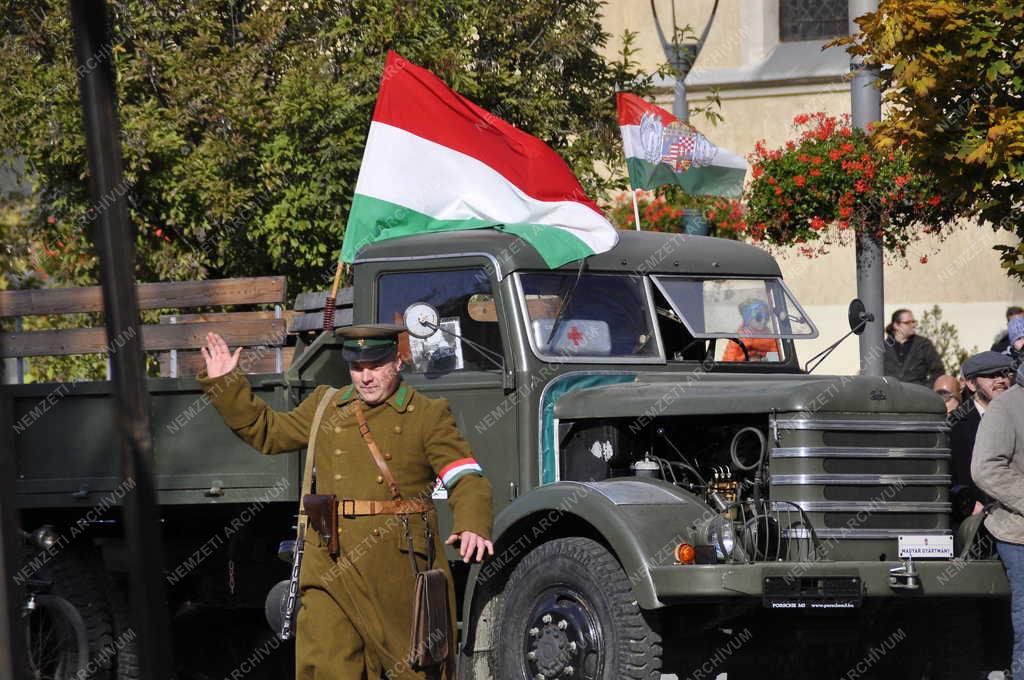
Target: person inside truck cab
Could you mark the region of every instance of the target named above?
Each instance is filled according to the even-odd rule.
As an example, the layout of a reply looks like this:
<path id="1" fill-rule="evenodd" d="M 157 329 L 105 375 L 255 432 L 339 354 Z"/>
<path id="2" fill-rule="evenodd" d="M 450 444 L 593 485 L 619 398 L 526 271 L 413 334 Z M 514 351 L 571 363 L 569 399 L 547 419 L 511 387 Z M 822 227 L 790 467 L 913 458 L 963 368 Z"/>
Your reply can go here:
<path id="1" fill-rule="evenodd" d="M 736 340 L 730 340 L 721 359 L 726 362 L 747 361 L 779 360 L 780 355 L 778 341 L 773 338 L 763 338 L 755 337 L 757 333 L 768 333 L 772 332 L 769 325 L 771 314 L 768 304 L 762 300 L 756 299 L 750 299 L 740 304 L 739 309 L 742 321 L 741 326 L 736 330 L 743 347 Z M 742 347 L 746 348 L 746 354 Z"/>

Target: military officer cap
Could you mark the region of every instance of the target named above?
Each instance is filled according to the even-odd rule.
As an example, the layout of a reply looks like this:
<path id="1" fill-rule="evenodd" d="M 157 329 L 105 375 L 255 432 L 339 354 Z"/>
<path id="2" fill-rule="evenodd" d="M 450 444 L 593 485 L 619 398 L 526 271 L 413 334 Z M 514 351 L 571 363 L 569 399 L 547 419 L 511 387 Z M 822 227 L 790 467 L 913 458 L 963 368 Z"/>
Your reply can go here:
<path id="1" fill-rule="evenodd" d="M 402 325 L 392 324 L 364 324 L 338 328 L 336 333 L 344 338 L 342 346 L 342 356 L 346 362 L 380 362 L 392 360 L 397 356 L 398 344 L 398 335 L 406 329 Z"/>
<path id="2" fill-rule="evenodd" d="M 1008 355 L 992 351 L 984 351 L 968 358 L 962 366 L 961 371 L 965 378 L 970 378 L 1001 373 L 1009 373 L 1012 369 L 1012 358 Z"/>

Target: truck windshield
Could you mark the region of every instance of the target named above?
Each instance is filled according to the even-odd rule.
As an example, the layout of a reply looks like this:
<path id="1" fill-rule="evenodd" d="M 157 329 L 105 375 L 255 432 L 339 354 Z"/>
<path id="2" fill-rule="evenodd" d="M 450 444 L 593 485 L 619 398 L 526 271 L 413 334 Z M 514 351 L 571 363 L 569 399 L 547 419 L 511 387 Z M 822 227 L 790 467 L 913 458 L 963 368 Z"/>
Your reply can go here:
<path id="1" fill-rule="evenodd" d="M 653 280 L 693 338 L 725 338 L 808 339 L 817 337 L 818 331 L 784 283 L 778 278 L 756 279 L 704 279 L 674 276 L 654 276 Z"/>
<path id="2" fill-rule="evenodd" d="M 577 279 L 577 272 L 521 273 L 517 275 L 522 293 L 522 302 L 525 308 L 531 344 L 538 355 L 570 360 L 577 358 L 588 360 L 635 358 L 639 360 L 661 361 L 661 352 L 654 333 L 654 321 L 645 282 L 641 276 L 631 275 L 584 273 Z"/>

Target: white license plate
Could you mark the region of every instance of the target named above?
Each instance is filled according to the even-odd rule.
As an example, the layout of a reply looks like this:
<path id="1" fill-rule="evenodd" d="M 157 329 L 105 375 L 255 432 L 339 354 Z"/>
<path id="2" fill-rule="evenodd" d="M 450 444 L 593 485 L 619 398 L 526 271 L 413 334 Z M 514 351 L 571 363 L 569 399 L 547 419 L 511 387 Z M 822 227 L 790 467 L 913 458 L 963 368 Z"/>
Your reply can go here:
<path id="1" fill-rule="evenodd" d="M 953 554 L 953 535 L 898 535 L 899 558 L 951 558 Z"/>

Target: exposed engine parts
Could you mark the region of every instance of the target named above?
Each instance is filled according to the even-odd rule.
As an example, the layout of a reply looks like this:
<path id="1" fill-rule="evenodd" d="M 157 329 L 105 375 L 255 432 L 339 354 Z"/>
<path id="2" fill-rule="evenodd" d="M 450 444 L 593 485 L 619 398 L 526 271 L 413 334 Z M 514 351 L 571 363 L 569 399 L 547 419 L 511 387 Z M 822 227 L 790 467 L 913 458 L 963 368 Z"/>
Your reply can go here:
<path id="1" fill-rule="evenodd" d="M 747 422 L 713 417 L 656 421 L 641 429 L 631 428 L 629 422 L 589 422 L 563 423 L 560 444 L 561 479 L 593 481 L 615 477 L 630 476 L 661 479 L 677 485 L 701 497 L 720 512 L 747 498 L 767 498 L 767 419 L 751 416 Z"/>
<path id="2" fill-rule="evenodd" d="M 561 423 L 560 457 L 561 480 L 596 481 L 618 477 L 637 477 L 664 480 L 696 495 L 717 513 L 706 518 L 694 530 L 701 543 L 715 548 L 718 559 L 763 560 L 783 559 L 796 543 L 807 539 L 812 531 L 800 509 L 795 506 L 790 510 L 769 498 L 768 417 L 754 415 L 740 420 L 713 416 L 656 420 L 639 430 L 628 421 Z"/>

